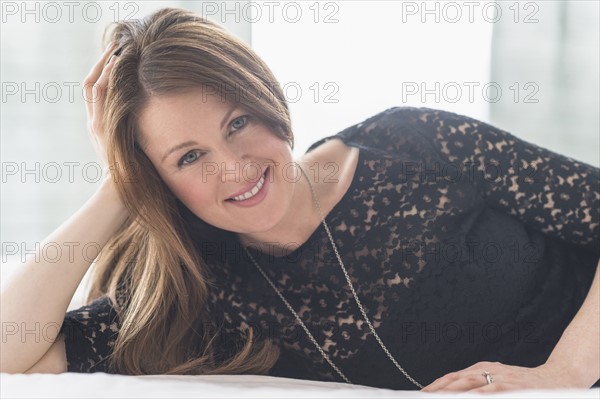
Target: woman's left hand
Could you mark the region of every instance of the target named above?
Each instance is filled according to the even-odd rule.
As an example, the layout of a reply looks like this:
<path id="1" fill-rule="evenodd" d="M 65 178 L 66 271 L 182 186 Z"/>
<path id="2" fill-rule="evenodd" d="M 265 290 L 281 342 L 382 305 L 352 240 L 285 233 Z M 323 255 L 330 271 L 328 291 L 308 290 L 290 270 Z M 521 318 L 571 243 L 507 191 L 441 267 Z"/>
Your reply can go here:
<path id="1" fill-rule="evenodd" d="M 465 369 L 447 374 L 439 378 L 421 390 L 421 392 L 451 392 L 494 393 L 503 391 L 532 389 L 585 388 L 590 387 L 579 387 L 563 372 L 559 372 L 558 368 L 552 367 L 546 364 L 533 368 L 506 365 L 498 362 L 491 362 L 484 361 L 475 364 Z M 483 374 L 487 370 L 493 378 L 493 382 L 489 384 Z"/>

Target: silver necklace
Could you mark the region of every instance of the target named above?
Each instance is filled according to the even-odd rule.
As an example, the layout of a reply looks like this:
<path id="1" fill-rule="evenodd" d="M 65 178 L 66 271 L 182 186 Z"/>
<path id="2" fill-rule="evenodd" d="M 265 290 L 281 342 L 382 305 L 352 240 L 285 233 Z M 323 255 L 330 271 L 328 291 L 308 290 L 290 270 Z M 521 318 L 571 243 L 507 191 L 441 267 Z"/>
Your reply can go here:
<path id="1" fill-rule="evenodd" d="M 424 387 L 411 377 L 398 363 L 393 357 L 389 351 L 385 346 L 375 330 L 367 316 L 350 280 L 349 276 L 344 266 L 320 207 L 318 199 L 314 191 L 309 179 L 299 164 L 296 164 L 308 182 L 314 202 L 322 219 L 322 223 L 327 233 L 337 258 L 340 266 L 345 274 L 346 280 L 352 292 L 358 306 L 371 331 L 384 351 L 398 369 L 412 382 L 420 388 Z M 298 315 L 255 260 L 245 246 L 244 248 L 247 254 L 260 272 L 293 314 L 315 346 L 319 351 L 323 357 L 340 376 L 346 383 L 353 384 L 331 360 L 327 354 L 322 349 Z"/>

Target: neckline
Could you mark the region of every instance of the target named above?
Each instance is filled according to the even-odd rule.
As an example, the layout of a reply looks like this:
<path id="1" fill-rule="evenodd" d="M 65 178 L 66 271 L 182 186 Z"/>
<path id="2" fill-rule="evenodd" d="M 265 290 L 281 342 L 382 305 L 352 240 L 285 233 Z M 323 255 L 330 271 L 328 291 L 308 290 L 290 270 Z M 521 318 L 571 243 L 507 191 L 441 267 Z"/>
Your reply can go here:
<path id="1" fill-rule="evenodd" d="M 258 258 L 266 258 L 272 263 L 278 263 L 287 264 L 296 262 L 289 262 L 288 259 L 296 259 L 299 255 L 299 253 L 303 251 L 320 237 L 324 229 L 322 220 L 315 230 L 311 234 L 306 241 L 293 251 L 286 255 L 279 257 L 259 251 L 251 246 L 247 247 L 248 250 L 262 268 L 261 262 L 258 262 Z M 358 182 L 358 176 L 362 171 L 363 163 L 363 156 L 364 148 L 351 145 L 344 140 L 345 144 L 351 147 L 358 148 L 357 165 L 349 187 L 339 200 L 325 216 L 326 220 L 331 215 L 337 214 L 340 207 L 348 200 L 352 193 L 356 190 Z M 308 153 L 319 145 L 328 140 L 334 138 L 339 138 L 339 136 L 329 136 L 318 141 L 309 147 L 306 153 Z M 252 261 L 245 256 L 250 263 Z"/>

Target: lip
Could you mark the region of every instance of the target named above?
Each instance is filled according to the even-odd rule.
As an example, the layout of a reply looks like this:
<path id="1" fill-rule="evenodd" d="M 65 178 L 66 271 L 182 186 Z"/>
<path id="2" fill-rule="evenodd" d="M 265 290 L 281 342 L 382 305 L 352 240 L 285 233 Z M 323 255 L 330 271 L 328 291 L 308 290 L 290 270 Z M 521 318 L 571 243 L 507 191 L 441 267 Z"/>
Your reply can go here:
<path id="1" fill-rule="evenodd" d="M 269 183 L 269 178 L 271 170 L 268 166 L 263 173 L 265 178 L 264 182 L 260 190 L 252 197 L 245 200 L 240 201 L 230 200 L 225 200 L 226 203 L 242 207 L 250 207 L 255 205 L 261 202 L 269 191 L 270 181 Z M 250 185 L 246 190 L 241 192 L 241 194 L 253 188 L 260 179 L 260 177 L 254 184 Z"/>
<path id="2" fill-rule="evenodd" d="M 248 183 L 244 188 L 233 194 L 227 197 L 226 200 L 240 195 L 245 193 L 249 191 L 256 186 L 256 185 L 261 178 L 265 173 L 268 168 L 268 167 L 264 170 L 263 170 L 257 179 Z"/>

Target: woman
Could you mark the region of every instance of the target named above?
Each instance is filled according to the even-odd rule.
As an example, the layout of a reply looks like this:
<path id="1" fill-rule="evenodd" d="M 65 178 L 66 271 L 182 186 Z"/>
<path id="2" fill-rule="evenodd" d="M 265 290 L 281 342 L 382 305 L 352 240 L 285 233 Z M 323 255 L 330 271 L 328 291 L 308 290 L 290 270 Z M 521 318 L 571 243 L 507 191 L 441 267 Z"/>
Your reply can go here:
<path id="1" fill-rule="evenodd" d="M 55 342 L 2 342 L 2 368 L 8 372 L 105 372 L 127 374 L 259 374 L 352 383 L 386 388 L 486 392 L 512 389 L 590 387 L 598 380 L 598 299 L 589 292 L 598 292 L 599 169 L 530 144 L 484 123 L 442 110 L 394 107 L 313 144 L 301 158 L 292 160 L 293 136 L 287 105 L 271 71 L 252 50 L 211 22 L 184 10 L 163 9 L 143 20 L 117 23 L 106 51 L 85 80 L 90 131 L 110 175 L 84 207 L 47 239 L 56 243 L 93 243 L 100 249 L 86 306 L 63 314 L 91 259 L 78 253 L 51 268 L 28 262 L 1 296 L 14 305 L 3 313 L 2 320 L 44 320 L 61 326 Z"/>

